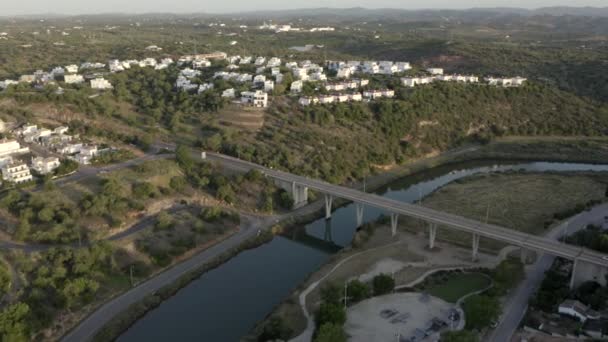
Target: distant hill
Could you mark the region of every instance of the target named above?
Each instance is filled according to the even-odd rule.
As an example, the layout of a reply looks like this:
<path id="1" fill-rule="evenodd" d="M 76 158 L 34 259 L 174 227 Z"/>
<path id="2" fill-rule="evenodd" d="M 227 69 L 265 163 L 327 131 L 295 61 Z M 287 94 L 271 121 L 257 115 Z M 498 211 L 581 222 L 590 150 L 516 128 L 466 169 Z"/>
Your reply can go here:
<path id="1" fill-rule="evenodd" d="M 504 15 L 533 16 L 540 15 L 563 16 L 568 15 L 577 16 L 608 17 L 608 7 L 546 7 L 530 10 L 530 9 L 502 7 L 492 8 L 474 8 L 462 10 L 442 9 L 412 10 L 390 8 L 372 9 L 357 7 L 351 8 L 308 8 L 288 10 L 264 11 L 243 12 L 237 14 L 249 17 L 315 17 L 315 16 L 343 18 L 347 17 L 377 19 L 382 17 L 394 19 L 399 18 L 408 19 L 435 18 L 443 16 L 461 17 L 464 18 L 485 15 L 499 16 Z"/>

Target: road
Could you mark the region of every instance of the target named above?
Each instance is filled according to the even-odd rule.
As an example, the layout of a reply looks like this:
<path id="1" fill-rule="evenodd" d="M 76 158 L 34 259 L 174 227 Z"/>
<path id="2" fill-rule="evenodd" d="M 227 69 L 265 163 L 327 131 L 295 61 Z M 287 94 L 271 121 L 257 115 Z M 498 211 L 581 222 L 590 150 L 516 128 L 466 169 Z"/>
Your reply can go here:
<path id="1" fill-rule="evenodd" d="M 244 171 L 255 169 L 269 177 L 288 184 L 294 183 L 325 194 L 355 202 L 364 205 L 375 207 L 388 212 L 419 219 L 431 223 L 463 231 L 479 236 L 505 242 L 511 245 L 522 247 L 527 249 L 550 254 L 572 260 L 576 259 L 580 261 L 603 267 L 608 267 L 607 255 L 584 248 L 560 243 L 554 239 L 537 236 L 491 224 L 481 222 L 414 204 L 407 203 L 354 189 L 332 184 L 322 181 L 264 167 L 256 164 L 220 154 L 207 152 L 207 159 L 218 162 L 226 167 Z"/>
<path id="2" fill-rule="evenodd" d="M 489 342 L 509 342 L 517 329 L 526 312 L 529 300 L 540 285 L 544 277 L 545 272 L 550 268 L 553 263 L 555 256 L 548 254 L 542 254 L 535 263 L 526 268 L 526 274 L 525 278 L 522 282 L 509 297 L 504 308 L 502 318 L 498 325 L 490 335 L 485 340 Z M 567 221 L 551 230 L 545 237 L 556 240 L 564 234 L 570 234 L 584 228 L 589 224 L 601 224 L 608 213 L 608 204 L 602 204 L 589 211 L 583 212 L 567 220 Z"/>
<path id="3" fill-rule="evenodd" d="M 65 183 L 78 181 L 104 173 L 114 171 L 141 164 L 145 162 L 155 160 L 173 158 L 174 154 L 146 154 L 144 156 L 122 162 L 101 167 L 87 166 L 81 166 L 75 174 L 56 179 L 55 182 L 58 186 Z"/>

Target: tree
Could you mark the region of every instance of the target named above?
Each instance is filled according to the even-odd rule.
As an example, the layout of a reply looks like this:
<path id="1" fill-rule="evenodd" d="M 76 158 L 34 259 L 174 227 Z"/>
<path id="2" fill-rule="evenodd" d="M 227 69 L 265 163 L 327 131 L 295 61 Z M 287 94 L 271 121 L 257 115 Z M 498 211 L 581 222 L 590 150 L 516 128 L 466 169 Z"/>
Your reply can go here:
<path id="1" fill-rule="evenodd" d="M 236 196 L 230 184 L 226 184 L 219 186 L 216 192 L 216 197 L 220 200 L 224 201 L 228 203 L 234 203 Z"/>
<path id="2" fill-rule="evenodd" d="M 316 325 L 319 327 L 327 323 L 335 324 L 341 326 L 345 323 L 346 319 L 346 313 L 343 306 L 339 304 L 331 303 L 322 303 L 319 308 L 315 316 Z"/>
<path id="3" fill-rule="evenodd" d="M 292 329 L 287 326 L 284 321 L 281 317 L 276 316 L 271 318 L 269 322 L 264 326 L 261 334 L 259 335 L 257 340 L 260 342 L 275 340 L 288 340 L 292 333 Z"/>
<path id="4" fill-rule="evenodd" d="M 341 325 L 326 323 L 320 327 L 316 336 L 313 341 L 316 342 L 347 342 L 347 337 Z"/>
<path id="5" fill-rule="evenodd" d="M 154 185 L 148 182 L 139 182 L 132 185 L 132 192 L 134 196 L 138 199 L 146 199 L 152 197 L 154 197 L 155 193 L 155 189 Z"/>
<path id="6" fill-rule="evenodd" d="M 469 330 L 461 330 L 459 331 L 446 331 L 441 334 L 441 342 L 478 342 L 479 338 L 476 333 Z"/>
<path id="7" fill-rule="evenodd" d="M 353 302 L 358 302 L 367 298 L 370 296 L 370 289 L 368 285 L 358 280 L 353 280 L 347 284 L 347 295 L 349 299 Z"/>
<path id="8" fill-rule="evenodd" d="M 187 171 L 191 170 L 194 165 L 194 160 L 193 160 L 189 150 L 186 146 L 181 145 L 176 148 L 175 156 L 176 154 L 176 160 L 181 167 L 185 170 Z"/>
<path id="9" fill-rule="evenodd" d="M 385 294 L 392 292 L 395 286 L 394 279 L 390 276 L 386 274 L 381 274 L 374 277 L 372 281 L 374 295 L 377 296 Z"/>
<path id="10" fill-rule="evenodd" d="M 185 188 L 187 183 L 185 177 L 181 176 L 175 176 L 173 177 L 172 177 L 169 183 L 169 186 L 174 190 L 178 192 L 182 192 Z"/>
<path id="11" fill-rule="evenodd" d="M 342 287 L 339 286 L 333 283 L 331 283 L 322 287 L 320 293 L 321 300 L 325 303 L 329 303 L 338 305 L 342 302 L 343 296 Z"/>
<path id="12" fill-rule="evenodd" d="M 290 193 L 282 189 L 279 195 L 279 205 L 283 208 L 287 209 L 291 209 L 293 208 L 294 202 L 293 198 Z"/>
<path id="13" fill-rule="evenodd" d="M 168 213 L 163 211 L 164 212 L 160 212 L 157 216 L 156 228 L 159 229 L 167 229 L 172 227 L 174 223 L 173 217 L 169 214 Z"/>
<path id="14" fill-rule="evenodd" d="M 466 329 L 476 329 L 480 330 L 488 326 L 497 319 L 500 312 L 500 304 L 497 298 L 483 295 L 475 295 L 465 300 L 463 307 L 466 319 Z"/>
<path id="15" fill-rule="evenodd" d="M 19 302 L 3 309 L 0 313 L 0 336 L 2 337 L 2 341 L 29 341 L 29 328 L 27 324 L 27 318 L 30 311 L 29 306 L 24 303 Z"/>

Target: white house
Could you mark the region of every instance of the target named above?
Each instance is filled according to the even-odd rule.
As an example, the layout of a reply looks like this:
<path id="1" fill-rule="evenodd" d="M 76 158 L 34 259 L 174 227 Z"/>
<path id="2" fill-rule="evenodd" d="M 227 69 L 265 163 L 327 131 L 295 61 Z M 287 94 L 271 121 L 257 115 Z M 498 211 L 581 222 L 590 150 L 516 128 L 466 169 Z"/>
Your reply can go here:
<path id="1" fill-rule="evenodd" d="M 242 58 L 241 58 L 239 62 L 239 64 L 243 65 L 244 64 L 251 64 L 253 57 L 249 56 L 247 56 Z"/>
<path id="2" fill-rule="evenodd" d="M 264 83 L 264 91 L 267 92 L 272 92 L 274 89 L 275 84 L 274 81 L 270 80 L 266 80 Z"/>
<path id="3" fill-rule="evenodd" d="M 61 67 L 56 67 L 52 69 L 50 73 L 55 77 L 59 76 L 63 76 L 65 73 L 65 69 Z"/>
<path id="4" fill-rule="evenodd" d="M 110 82 L 106 80 L 103 78 L 95 78 L 97 79 L 92 79 L 90 82 L 91 88 L 101 90 L 112 89 L 113 87 Z"/>
<path id="5" fill-rule="evenodd" d="M 292 71 L 294 78 L 301 80 L 307 80 L 308 78 L 308 69 L 304 68 L 293 68 Z"/>
<path id="6" fill-rule="evenodd" d="M 234 88 L 230 88 L 225 90 L 224 90 L 221 95 L 221 97 L 230 98 L 234 98 L 235 96 L 235 90 Z"/>
<path id="7" fill-rule="evenodd" d="M 67 84 L 80 84 L 85 82 L 84 78 L 82 75 L 74 74 L 70 74 L 68 75 L 64 75 L 64 82 Z"/>
<path id="8" fill-rule="evenodd" d="M 403 72 L 411 69 L 411 66 L 409 62 L 396 62 L 395 65 L 397 68 L 397 72 Z"/>
<path id="9" fill-rule="evenodd" d="M 65 69 L 67 73 L 71 73 L 73 74 L 78 72 L 79 68 L 77 65 L 73 64 L 71 65 L 65 66 Z"/>
<path id="10" fill-rule="evenodd" d="M 253 77 L 252 75 L 248 74 L 241 74 L 237 76 L 236 81 L 241 83 L 250 82 L 252 81 Z"/>
<path id="11" fill-rule="evenodd" d="M 43 174 L 48 174 L 52 172 L 59 167 L 60 163 L 59 159 L 56 157 L 51 157 L 45 158 L 41 157 L 32 158 L 32 162 L 31 164 L 33 169 L 39 173 L 45 175 Z"/>
<path id="12" fill-rule="evenodd" d="M 211 66 L 211 62 L 209 60 L 203 59 L 196 59 L 198 60 L 194 60 L 192 63 L 193 68 L 197 69 L 206 68 Z"/>
<path id="13" fill-rule="evenodd" d="M 332 95 L 324 95 L 319 97 L 319 103 L 321 104 L 325 104 L 334 103 L 335 101 L 335 97 Z"/>
<path id="14" fill-rule="evenodd" d="M 83 148 L 83 144 L 81 143 L 77 143 L 73 144 L 66 144 L 57 148 L 57 152 L 64 155 L 69 155 L 77 153 Z"/>
<path id="15" fill-rule="evenodd" d="M 301 81 L 295 81 L 291 83 L 290 89 L 291 93 L 298 93 L 302 92 L 303 86 L 303 82 Z"/>
<path id="16" fill-rule="evenodd" d="M 13 163 L 6 165 L 2 168 L 2 172 L 3 178 L 6 181 L 12 182 L 17 184 L 27 182 L 32 180 L 33 178 L 31 174 L 29 169 L 25 163 L 21 162 L 13 162 Z"/>
<path id="17" fill-rule="evenodd" d="M 5 140 L 0 141 L 0 157 L 21 154 L 29 153 L 29 147 L 24 147 L 22 148 L 19 143 L 15 140 L 9 140 L 3 139 Z"/>
<path id="18" fill-rule="evenodd" d="M 254 107 L 263 107 L 261 108 L 267 107 L 268 97 L 267 93 L 259 90 L 258 91 L 252 92 L 242 92 L 241 95 L 241 103 L 246 105 L 250 105 Z"/>
<path id="19" fill-rule="evenodd" d="M 444 71 L 443 70 L 442 68 L 427 68 L 426 71 L 432 75 L 442 75 Z"/>
<path id="20" fill-rule="evenodd" d="M 114 60 L 110 60 L 108 63 L 108 67 L 110 71 L 111 72 L 115 73 L 116 72 L 120 72 L 125 70 L 125 68 L 122 62 L 116 59 Z"/>
<path id="21" fill-rule="evenodd" d="M 348 94 L 338 94 L 334 96 L 336 101 L 336 102 L 343 103 L 341 102 L 346 102 L 350 100 L 350 98 Z"/>
<path id="22" fill-rule="evenodd" d="M 200 85 L 198 89 L 198 93 L 200 94 L 206 91 L 214 88 L 214 84 L 212 83 L 204 83 Z"/>
<path id="23" fill-rule="evenodd" d="M 53 134 L 62 135 L 68 132 L 69 128 L 66 126 L 58 126 L 53 130 Z"/>
<path id="24" fill-rule="evenodd" d="M 86 165 L 90 164 L 93 158 L 98 155 L 99 151 L 96 145 L 81 145 L 79 152 L 73 157 L 71 158 L 73 159 L 79 163 L 79 164 Z"/>
<path id="25" fill-rule="evenodd" d="M 261 66 L 265 64 L 266 60 L 266 59 L 267 58 L 259 56 L 261 57 L 257 57 L 254 63 L 257 66 Z"/>
<path id="26" fill-rule="evenodd" d="M 349 100 L 354 102 L 358 102 L 362 101 L 363 98 L 361 93 L 354 93 L 349 95 Z"/>
<path id="27" fill-rule="evenodd" d="M 256 75 L 253 79 L 253 83 L 256 84 L 264 84 L 266 81 L 266 76 L 264 75 Z"/>
<path id="28" fill-rule="evenodd" d="M 321 72 L 317 72 L 310 75 L 310 80 L 313 81 L 325 81 L 327 80 L 327 76 L 323 73 Z"/>
<path id="29" fill-rule="evenodd" d="M 314 97 L 303 97 L 298 100 L 299 104 L 303 106 L 307 106 L 318 103 L 319 102 L 318 98 Z"/>
<path id="30" fill-rule="evenodd" d="M 155 67 L 157 64 L 157 60 L 153 58 L 146 58 L 142 60 L 139 62 L 140 67 Z"/>
<path id="31" fill-rule="evenodd" d="M 18 84 L 20 82 L 13 80 L 3 80 L 5 81 L 0 81 L 0 87 L 1 89 L 5 89 L 9 86 L 14 84 Z"/>
<path id="32" fill-rule="evenodd" d="M 352 75 L 353 71 L 350 67 L 343 67 L 337 70 L 337 72 L 336 77 L 348 79 Z"/>
<path id="33" fill-rule="evenodd" d="M 279 67 L 281 64 L 281 59 L 276 57 L 273 57 L 268 61 L 266 66 L 270 68 L 277 67 Z"/>
<path id="34" fill-rule="evenodd" d="M 403 85 L 409 87 L 413 87 L 420 83 L 420 78 L 416 77 L 405 77 L 400 79 Z"/>

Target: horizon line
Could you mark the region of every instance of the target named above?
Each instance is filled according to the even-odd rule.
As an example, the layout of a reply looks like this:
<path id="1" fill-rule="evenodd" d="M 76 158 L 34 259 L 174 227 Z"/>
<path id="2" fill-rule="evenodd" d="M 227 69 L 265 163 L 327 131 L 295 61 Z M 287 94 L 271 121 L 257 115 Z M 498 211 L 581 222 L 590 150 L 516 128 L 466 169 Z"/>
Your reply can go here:
<path id="1" fill-rule="evenodd" d="M 505 11 L 509 10 L 528 11 L 532 12 L 544 9 L 553 9 L 557 8 L 568 9 L 608 9 L 608 6 L 582 6 L 556 5 L 555 6 L 525 7 L 493 6 L 457 7 L 447 7 L 427 8 L 423 7 L 417 8 L 393 7 L 383 7 L 373 8 L 360 6 L 348 7 L 299 7 L 279 9 L 248 10 L 240 11 L 218 11 L 212 12 L 196 11 L 192 12 L 182 11 L 132 11 L 118 12 L 106 11 L 97 13 L 83 12 L 68 13 L 66 12 L 39 12 L 15 14 L 1 14 L 0 18 L 43 16 L 70 17 L 83 16 L 93 16 L 116 15 L 126 16 L 131 15 L 157 15 L 161 14 L 168 15 L 243 15 L 259 13 L 266 13 L 311 10 L 363 10 L 372 11 L 395 10 L 407 12 L 428 11 L 457 11 L 461 12 L 486 10 Z"/>

